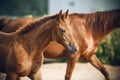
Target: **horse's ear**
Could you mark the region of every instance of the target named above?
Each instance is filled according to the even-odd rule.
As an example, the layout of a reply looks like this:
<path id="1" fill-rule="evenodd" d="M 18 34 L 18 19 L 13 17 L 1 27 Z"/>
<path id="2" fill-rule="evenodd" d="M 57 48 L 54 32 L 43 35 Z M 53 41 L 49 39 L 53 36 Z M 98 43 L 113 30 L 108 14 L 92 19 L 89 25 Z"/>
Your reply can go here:
<path id="1" fill-rule="evenodd" d="M 58 19 L 61 19 L 62 17 L 62 10 L 60 10 L 58 14 Z"/>
<path id="2" fill-rule="evenodd" d="M 63 20 L 67 19 L 69 15 L 68 14 L 69 10 L 67 8 L 67 10 L 63 15 Z"/>

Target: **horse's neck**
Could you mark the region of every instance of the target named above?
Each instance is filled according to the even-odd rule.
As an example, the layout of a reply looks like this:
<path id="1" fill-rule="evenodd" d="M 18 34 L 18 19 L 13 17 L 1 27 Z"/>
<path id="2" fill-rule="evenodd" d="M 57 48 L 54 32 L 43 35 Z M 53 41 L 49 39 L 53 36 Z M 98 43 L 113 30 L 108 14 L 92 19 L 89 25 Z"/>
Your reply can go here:
<path id="1" fill-rule="evenodd" d="M 120 15 L 120 11 L 118 12 L 114 12 L 111 11 L 104 13 L 105 12 L 101 13 L 103 12 L 97 13 L 96 12 L 96 17 L 93 27 L 92 25 L 93 29 L 92 28 L 93 32 L 92 30 L 93 34 L 94 36 L 95 34 L 94 38 L 95 37 L 97 33 L 99 37 L 100 34 L 101 38 L 100 36 L 101 39 L 104 38 L 104 37 L 115 29 L 118 28 L 118 24 L 116 20 L 118 20 L 118 18 Z M 119 20 L 120 22 L 120 17 Z"/>
<path id="2" fill-rule="evenodd" d="M 118 28 L 118 24 L 120 24 L 117 22 L 120 22 L 120 10 L 116 11 L 111 11 L 105 12 L 101 12 L 86 14 L 72 14 L 71 17 L 72 20 L 70 21 L 74 21 L 75 24 L 76 22 L 76 26 L 78 26 L 80 30 L 81 33 L 83 30 L 82 31 L 82 26 L 84 26 L 84 27 L 86 31 L 86 32 L 85 35 L 89 34 L 90 35 L 94 38 L 93 39 L 97 41 L 98 42 L 99 42 L 108 34 L 115 29 Z M 73 29 L 75 28 L 74 26 Z M 119 21 L 116 21 L 117 20 Z M 83 32 L 84 33 L 85 31 Z"/>
<path id="3" fill-rule="evenodd" d="M 26 47 L 29 52 L 35 51 L 34 50 L 34 48 L 36 48 L 40 54 L 42 52 L 44 48 L 48 45 L 51 40 L 51 33 L 49 29 L 45 29 L 45 27 L 48 27 L 46 25 L 42 26 L 37 25 L 39 26 L 35 28 L 26 34 L 21 37 L 24 37 L 20 40 L 22 40 L 23 43 L 24 41 L 24 46 Z"/>

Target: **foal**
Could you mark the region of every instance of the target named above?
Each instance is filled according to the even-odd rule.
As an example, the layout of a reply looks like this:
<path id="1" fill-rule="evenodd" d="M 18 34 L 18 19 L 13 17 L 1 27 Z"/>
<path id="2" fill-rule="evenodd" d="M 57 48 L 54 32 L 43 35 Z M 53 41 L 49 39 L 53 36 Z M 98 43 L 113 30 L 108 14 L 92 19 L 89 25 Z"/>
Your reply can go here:
<path id="1" fill-rule="evenodd" d="M 43 53 L 46 46 L 52 41 L 56 41 L 62 45 L 69 51 L 74 54 L 77 50 L 77 45 L 72 35 L 69 23 L 69 20 L 68 11 L 64 14 L 63 15 L 61 10 L 59 13 L 59 14 L 51 16 L 43 17 L 34 21 L 32 20 L 29 22 L 28 22 L 22 27 L 15 32 L 9 33 L 0 32 L 0 72 L 7 73 L 6 80 L 19 80 L 19 77 L 26 76 L 27 76 L 32 80 L 40 80 L 42 79 L 40 73 L 40 71 L 38 71 L 40 68 L 43 61 Z"/>

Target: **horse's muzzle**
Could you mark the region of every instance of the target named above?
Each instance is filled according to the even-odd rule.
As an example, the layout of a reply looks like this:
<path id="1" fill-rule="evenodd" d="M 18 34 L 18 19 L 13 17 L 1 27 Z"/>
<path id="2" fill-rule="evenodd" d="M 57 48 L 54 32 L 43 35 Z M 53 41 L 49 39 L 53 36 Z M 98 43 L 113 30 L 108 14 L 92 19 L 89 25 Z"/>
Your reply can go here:
<path id="1" fill-rule="evenodd" d="M 78 46 L 73 44 L 68 44 L 69 50 L 69 52 L 73 54 L 77 53 L 78 49 Z"/>

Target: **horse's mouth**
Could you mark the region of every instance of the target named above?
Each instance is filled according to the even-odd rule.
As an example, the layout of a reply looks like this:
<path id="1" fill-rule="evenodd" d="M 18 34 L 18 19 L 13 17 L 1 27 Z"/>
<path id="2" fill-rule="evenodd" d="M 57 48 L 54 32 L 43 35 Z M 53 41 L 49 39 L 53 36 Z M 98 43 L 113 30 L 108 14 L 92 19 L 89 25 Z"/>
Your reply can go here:
<path id="1" fill-rule="evenodd" d="M 72 54 L 76 54 L 78 50 L 78 47 L 76 45 L 72 44 L 68 44 L 67 46 L 70 53 Z"/>

